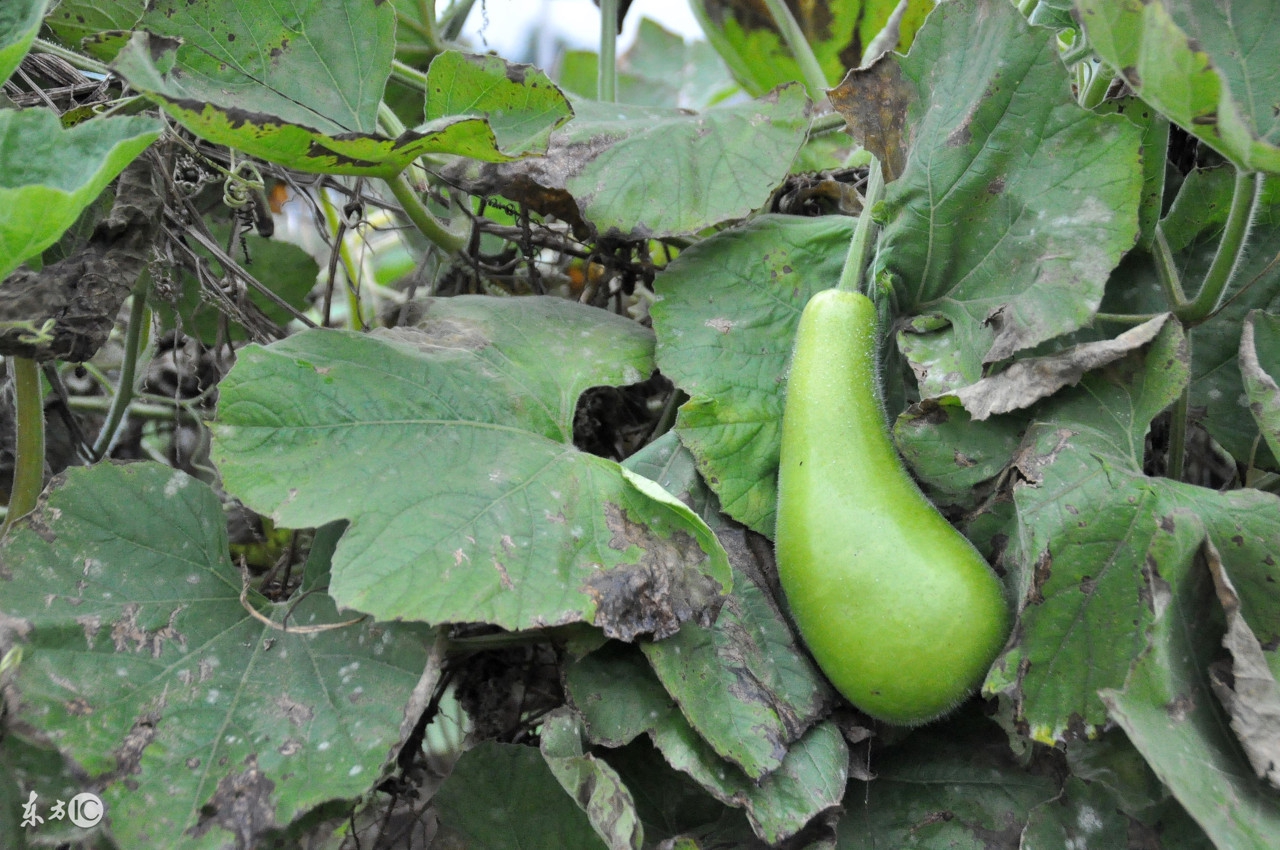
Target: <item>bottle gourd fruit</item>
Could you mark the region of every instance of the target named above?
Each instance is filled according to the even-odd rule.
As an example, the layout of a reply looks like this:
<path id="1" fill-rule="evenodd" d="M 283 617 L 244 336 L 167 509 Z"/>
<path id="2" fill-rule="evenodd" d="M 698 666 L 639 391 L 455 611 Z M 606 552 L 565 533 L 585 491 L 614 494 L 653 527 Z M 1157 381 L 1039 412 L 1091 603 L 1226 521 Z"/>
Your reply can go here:
<path id="1" fill-rule="evenodd" d="M 922 724 L 945 714 L 978 687 L 1008 634 L 1010 615 L 1001 584 L 975 547 L 943 518 L 910 478 L 887 433 L 876 387 L 876 310 L 862 294 L 833 289 L 816 293 L 803 311 L 796 336 L 783 419 L 775 544 L 780 581 L 799 631 L 821 669 L 844 696 L 867 714 L 892 724 Z"/>

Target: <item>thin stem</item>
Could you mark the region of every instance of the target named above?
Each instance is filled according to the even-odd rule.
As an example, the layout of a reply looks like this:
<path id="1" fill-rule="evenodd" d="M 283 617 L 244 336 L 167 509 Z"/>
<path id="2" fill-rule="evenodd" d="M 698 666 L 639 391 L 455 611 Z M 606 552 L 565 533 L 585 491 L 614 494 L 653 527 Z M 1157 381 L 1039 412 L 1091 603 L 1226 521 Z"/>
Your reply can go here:
<path id="1" fill-rule="evenodd" d="M 320 198 L 327 225 L 334 239 L 347 279 L 345 290 L 347 299 L 349 327 L 361 330 L 366 329 L 360 298 L 357 288 L 360 278 L 360 266 L 353 260 L 345 235 L 346 231 L 336 208 L 326 193 L 322 190 Z"/>
<path id="2" fill-rule="evenodd" d="M 1154 233 L 1153 247 L 1154 251 L 1153 256 L 1158 276 L 1165 291 L 1167 299 L 1172 309 L 1176 310 L 1186 304 L 1186 299 L 1177 268 L 1170 248 L 1161 225 L 1157 224 Z"/>
<path id="3" fill-rule="evenodd" d="M 811 122 L 808 132 L 809 138 L 844 129 L 847 125 L 845 118 L 839 112 L 829 112 L 815 117 Z"/>
<path id="4" fill-rule="evenodd" d="M 1096 63 L 1091 70 L 1091 75 L 1087 85 L 1079 94 L 1079 104 L 1086 109 L 1091 109 L 1102 103 L 1112 83 L 1113 75 L 1108 67 L 1101 63 Z"/>
<path id="5" fill-rule="evenodd" d="M 602 102 L 616 102 L 616 47 L 618 23 L 618 0 L 599 0 L 601 20 L 597 86 L 597 99 Z"/>
<path id="6" fill-rule="evenodd" d="M 1154 318 L 1160 314 L 1129 314 L 1103 313 L 1099 312 L 1094 314 L 1095 321 L 1134 325 L 1142 324 Z"/>
<path id="7" fill-rule="evenodd" d="M 36 38 L 32 48 L 37 51 L 54 55 L 62 59 L 75 68 L 104 76 L 110 73 L 108 66 L 96 60 L 44 39 Z"/>
<path id="8" fill-rule="evenodd" d="M 452 41 L 458 38 L 474 4 L 475 0 L 455 0 L 439 20 L 437 28 L 440 35 L 445 41 Z"/>
<path id="9" fill-rule="evenodd" d="M 814 53 L 798 23 L 783 0 L 764 0 L 784 41 L 790 49 L 800 68 L 811 97 L 816 101 L 821 99 L 828 88 L 826 77 Z"/>
<path id="10" fill-rule="evenodd" d="M 144 270 L 133 290 L 119 381 L 105 422 L 99 433 L 92 450 L 95 462 L 107 455 L 115 441 L 134 396 L 134 386 L 137 363 L 142 346 L 142 329 L 146 324 L 147 304 L 146 295 L 150 282 L 150 274 Z"/>
<path id="11" fill-rule="evenodd" d="M 1201 322 L 1215 311 L 1245 251 L 1249 227 L 1264 184 L 1260 174 L 1237 171 L 1230 211 L 1216 254 L 1197 296 L 1189 303 L 1182 304 L 1174 311 L 1180 320 L 1193 325 Z"/>
<path id="12" fill-rule="evenodd" d="M 1186 440 L 1188 424 L 1190 386 L 1184 388 L 1181 394 L 1171 410 L 1170 433 L 1166 475 L 1170 480 L 1181 481 L 1184 474 Z"/>
<path id="13" fill-rule="evenodd" d="M 13 480 L 6 517 L 0 532 L 1 537 L 16 520 L 34 510 L 43 487 L 45 456 L 45 425 L 39 367 L 35 360 L 15 356 L 8 359 L 15 386 L 16 452 Z"/>
<path id="14" fill-rule="evenodd" d="M 1092 51 L 1092 47 L 1083 29 L 1076 31 L 1075 41 L 1061 53 L 1061 60 L 1066 66 L 1070 67 L 1088 56 Z"/>
<path id="15" fill-rule="evenodd" d="M 429 240 L 447 254 L 456 254 L 466 245 L 466 237 L 451 230 L 432 215 L 408 182 L 407 178 L 402 174 L 387 181 L 393 195 L 400 203 L 405 213 L 412 222 L 423 234 Z"/>
<path id="16" fill-rule="evenodd" d="M 844 291 L 859 292 L 862 286 L 862 275 L 866 264 L 875 226 L 871 214 L 872 207 L 879 202 L 883 192 L 884 184 L 879 161 L 873 157 L 869 167 L 868 182 L 864 195 L 862 209 L 859 216 L 842 271 L 838 288 Z"/>
<path id="17" fill-rule="evenodd" d="M 427 92 L 427 75 L 423 72 L 398 60 L 393 59 L 391 66 L 391 76 L 398 81 L 413 88 Z"/>

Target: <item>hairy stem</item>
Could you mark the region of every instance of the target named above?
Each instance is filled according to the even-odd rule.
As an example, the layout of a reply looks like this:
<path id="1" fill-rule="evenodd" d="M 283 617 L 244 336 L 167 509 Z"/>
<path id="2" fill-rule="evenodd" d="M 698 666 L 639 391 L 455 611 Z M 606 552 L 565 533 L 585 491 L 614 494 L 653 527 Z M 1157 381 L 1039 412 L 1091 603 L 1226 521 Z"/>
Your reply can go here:
<path id="1" fill-rule="evenodd" d="M 858 292 L 862 287 L 862 277 L 875 229 L 870 210 L 881 200 L 884 184 L 879 161 L 873 157 L 869 167 L 868 182 L 863 199 L 863 203 L 842 271 L 838 288 L 845 291 Z"/>
<path id="2" fill-rule="evenodd" d="M 142 330 L 146 324 L 147 302 L 146 296 L 150 282 L 150 274 L 144 270 L 133 290 L 120 377 L 106 421 L 100 431 L 93 447 L 93 457 L 96 462 L 108 454 L 117 437 L 122 423 L 134 397 L 134 386 L 137 362 L 142 346 Z"/>
<path id="3" fill-rule="evenodd" d="M 597 85 L 597 99 L 602 102 L 616 102 L 616 49 L 618 14 L 618 0 L 600 0 L 601 25 Z"/>
<path id="4" fill-rule="evenodd" d="M 1215 257 L 1195 299 L 1176 308 L 1175 313 L 1183 322 L 1194 325 L 1203 321 L 1215 311 L 1245 251 L 1249 226 L 1264 183 L 1260 175 L 1238 170 L 1236 177 L 1230 211 Z"/>
<path id="5" fill-rule="evenodd" d="M 39 367 L 35 360 L 14 356 L 7 360 L 15 382 L 16 432 L 16 452 L 14 473 L 7 514 L 0 532 L 1 537 L 14 522 L 34 509 L 43 486 L 45 455 L 45 439 L 44 416 Z"/>
<path id="6" fill-rule="evenodd" d="M 387 181 L 393 195 L 400 203 L 405 213 L 413 224 L 435 245 L 448 254 L 456 254 L 464 247 L 466 240 L 465 236 L 455 233 L 439 221 L 428 209 L 410 185 L 406 177 L 402 174 Z"/>
<path id="7" fill-rule="evenodd" d="M 764 0 L 784 41 L 792 53 L 799 66 L 811 98 L 816 101 L 821 99 L 828 88 L 826 77 L 814 53 L 798 23 L 783 0 Z"/>
<path id="8" fill-rule="evenodd" d="M 1177 309 L 1186 302 L 1185 295 L 1177 268 L 1161 225 L 1157 224 L 1154 232 L 1153 249 L 1153 256 L 1158 276 L 1165 291 L 1166 298 L 1173 309 Z"/>

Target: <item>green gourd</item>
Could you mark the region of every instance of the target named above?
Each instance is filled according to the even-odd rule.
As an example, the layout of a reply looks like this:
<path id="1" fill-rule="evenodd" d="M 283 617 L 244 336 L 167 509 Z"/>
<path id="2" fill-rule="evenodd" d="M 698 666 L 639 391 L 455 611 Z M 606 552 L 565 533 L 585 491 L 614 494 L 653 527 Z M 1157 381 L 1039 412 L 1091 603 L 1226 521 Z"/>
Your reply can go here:
<path id="1" fill-rule="evenodd" d="M 862 294 L 833 289 L 820 292 L 805 306 L 796 335 L 783 420 L 775 544 L 780 580 L 796 625 L 820 668 L 847 699 L 870 716 L 895 724 L 917 725 L 945 715 L 980 685 L 1007 636 L 1011 618 L 1002 585 L 980 554 L 928 501 L 907 472 L 887 433 L 876 387 L 876 310 Z"/>

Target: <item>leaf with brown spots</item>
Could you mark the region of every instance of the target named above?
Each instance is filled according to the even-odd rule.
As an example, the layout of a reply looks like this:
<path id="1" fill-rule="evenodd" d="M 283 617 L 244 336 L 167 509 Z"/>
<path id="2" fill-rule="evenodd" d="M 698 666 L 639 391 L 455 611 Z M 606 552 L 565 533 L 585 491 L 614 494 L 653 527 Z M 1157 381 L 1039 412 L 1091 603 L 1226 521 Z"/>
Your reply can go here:
<path id="1" fill-rule="evenodd" d="M 367 791 L 399 748 L 406 705 L 420 682 L 439 674 L 426 653 L 430 634 L 420 626 L 365 623 L 305 635 L 277 627 L 350 621 L 322 591 L 274 605 L 251 591 L 247 602 L 269 622 L 258 621 L 240 604 L 242 577 L 229 561 L 225 519 L 219 498 L 209 486 L 163 465 L 147 463 L 72 468 L 48 490 L 34 513 L 18 522 L 0 544 L 0 559 L 8 570 L 0 579 L 0 655 L 18 639 L 25 655 L 10 683 L 10 721 L 49 743 L 86 772 L 80 791 L 92 790 L 104 798 L 112 836 L 121 847 L 201 848 L 263 845 L 266 834 L 329 800 L 358 797 Z"/>

